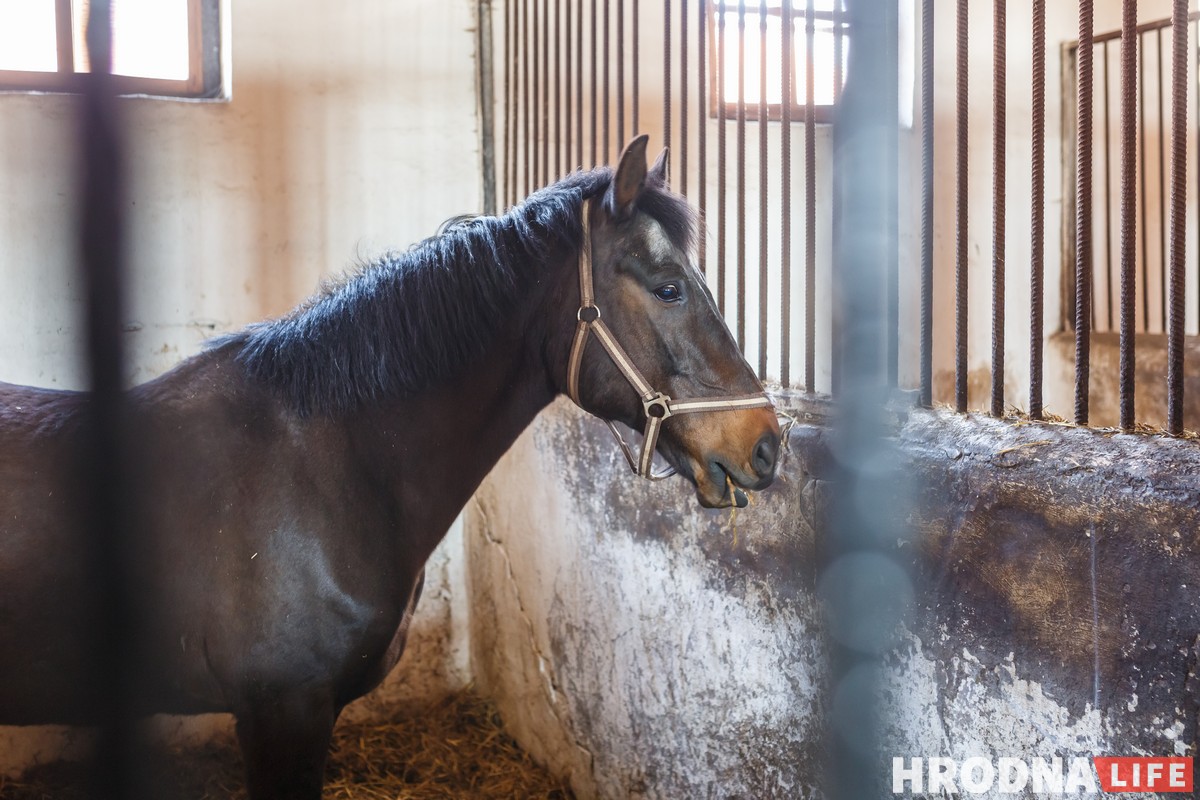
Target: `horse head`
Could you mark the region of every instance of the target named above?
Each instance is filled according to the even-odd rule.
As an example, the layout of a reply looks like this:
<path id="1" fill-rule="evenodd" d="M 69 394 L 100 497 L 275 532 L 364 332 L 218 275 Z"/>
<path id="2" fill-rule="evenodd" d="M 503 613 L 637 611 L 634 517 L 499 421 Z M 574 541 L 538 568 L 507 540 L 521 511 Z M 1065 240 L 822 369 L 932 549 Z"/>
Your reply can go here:
<path id="1" fill-rule="evenodd" d="M 566 377 L 566 391 L 586 411 L 645 432 L 640 459 L 625 447 L 632 468 L 644 477 L 652 477 L 651 458 L 655 449 L 676 472 L 695 484 L 698 501 L 706 508 L 745 504 L 739 488 L 761 490 L 774 480 L 780 444 L 780 427 L 763 388 L 736 345 L 694 260 L 698 225 L 695 212 L 667 187 L 667 151 L 648 169 L 644 134 L 626 147 L 604 195 L 584 203 L 583 241 L 579 259 L 578 309 Z"/>

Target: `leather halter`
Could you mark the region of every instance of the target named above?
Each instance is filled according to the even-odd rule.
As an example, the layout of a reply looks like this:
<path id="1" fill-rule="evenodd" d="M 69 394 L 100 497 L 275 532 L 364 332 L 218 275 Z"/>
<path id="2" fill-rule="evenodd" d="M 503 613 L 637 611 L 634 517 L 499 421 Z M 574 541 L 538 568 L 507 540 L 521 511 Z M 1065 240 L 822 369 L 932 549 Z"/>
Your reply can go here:
<path id="1" fill-rule="evenodd" d="M 594 333 L 606 352 L 640 397 L 646 418 L 640 455 L 636 457 L 611 419 L 606 421 L 631 468 L 638 476 L 659 481 L 675 474 L 675 469 L 669 466 L 666 472 L 654 472 L 652 463 L 657 441 L 663 422 L 672 416 L 689 413 L 769 407 L 773 404 L 763 393 L 715 398 L 676 400 L 652 387 L 635 365 L 601 318 L 601 311 L 594 300 L 590 227 L 590 200 L 583 202 L 582 217 L 583 238 L 579 260 L 580 306 L 577 312 L 577 324 L 568 366 L 568 395 L 580 407 L 579 381 L 582 358 L 590 333 Z"/>

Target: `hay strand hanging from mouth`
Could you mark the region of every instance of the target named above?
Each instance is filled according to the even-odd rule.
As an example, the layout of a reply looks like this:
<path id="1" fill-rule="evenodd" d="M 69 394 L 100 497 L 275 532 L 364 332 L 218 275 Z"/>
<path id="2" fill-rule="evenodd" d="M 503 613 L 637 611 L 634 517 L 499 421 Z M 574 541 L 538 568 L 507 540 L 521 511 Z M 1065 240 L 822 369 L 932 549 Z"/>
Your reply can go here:
<path id="1" fill-rule="evenodd" d="M 423 711 L 413 712 L 387 724 L 347 724 L 337 727 L 326 772 L 324 800 L 491 800 L 495 798 L 532 798 L 546 800 L 571 800 L 572 792 L 533 761 L 504 730 L 497 712 L 489 703 L 470 693 L 462 693 Z M 240 755 L 232 741 L 223 741 L 195 749 L 151 752 L 146 759 L 155 796 L 164 800 L 243 800 L 247 797 Z M 19 780 L 0 779 L 0 800 L 86 800 L 84 768 L 77 764 L 60 763 L 38 767 Z"/>

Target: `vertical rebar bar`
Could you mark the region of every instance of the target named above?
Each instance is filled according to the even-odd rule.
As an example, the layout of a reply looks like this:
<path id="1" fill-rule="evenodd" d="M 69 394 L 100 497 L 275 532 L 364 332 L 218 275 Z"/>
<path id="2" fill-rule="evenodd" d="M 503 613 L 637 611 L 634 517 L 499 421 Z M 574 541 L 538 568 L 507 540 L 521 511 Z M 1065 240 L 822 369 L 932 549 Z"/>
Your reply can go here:
<path id="1" fill-rule="evenodd" d="M 1161 325 L 1160 331 L 1165 332 L 1167 325 L 1167 306 L 1166 295 L 1168 254 L 1166 209 L 1168 209 L 1166 188 L 1168 182 L 1166 172 L 1166 129 L 1164 111 L 1165 105 L 1163 87 L 1164 81 L 1162 28 L 1158 28 L 1156 32 L 1157 42 L 1157 57 L 1158 133 L 1159 218 L 1160 260 L 1161 265 L 1159 286 L 1160 292 L 1159 304 Z"/>
<path id="2" fill-rule="evenodd" d="M 793 100 L 792 76 L 793 66 L 791 44 L 792 23 L 790 2 L 782 4 L 781 13 L 781 64 L 780 191 L 780 253 L 781 275 L 780 291 L 781 297 L 781 350 L 780 381 L 783 386 L 790 387 L 791 335 L 791 145 L 791 115 Z"/>
<path id="3" fill-rule="evenodd" d="M 542 78 L 540 51 L 541 39 L 539 31 L 540 16 L 539 9 L 539 0 L 532 0 L 532 35 L 526 46 L 532 49 L 531 105 L 532 125 L 531 153 L 532 163 L 532 182 L 530 191 L 544 185 L 541 171 L 540 144 L 542 136 L 541 124 L 543 117 L 538 111 L 537 107 Z"/>
<path id="4" fill-rule="evenodd" d="M 554 151 L 553 167 L 550 173 L 556 180 L 562 177 L 564 171 L 562 165 L 562 122 L 563 110 L 561 86 L 562 82 L 561 42 L 562 6 L 556 1 L 554 17 L 554 86 L 553 90 L 554 120 L 553 153 Z"/>
<path id="5" fill-rule="evenodd" d="M 717 278 L 718 290 L 717 294 L 718 308 L 721 314 L 725 315 L 727 290 L 726 281 L 726 249 L 727 209 L 726 197 L 727 181 L 727 134 L 725 86 L 726 80 L 726 14 L 723 6 L 719 6 L 717 14 L 717 63 L 715 67 L 717 90 L 717 160 L 717 208 L 718 212 L 717 243 Z"/>
<path id="6" fill-rule="evenodd" d="M 1113 254 L 1111 230 L 1112 207 L 1111 152 L 1111 129 L 1109 61 L 1109 40 L 1105 39 L 1101 46 L 1102 60 L 1102 105 L 1100 117 L 1103 127 L 1103 150 L 1104 200 L 1105 206 L 1102 242 L 1104 242 L 1107 295 L 1105 304 L 1107 331 L 1114 330 Z"/>
<path id="7" fill-rule="evenodd" d="M 510 181 L 510 174 L 512 158 L 511 146 L 512 148 L 511 125 L 513 106 L 511 102 L 512 66 L 510 61 L 513 50 L 512 43 L 513 29 L 512 25 L 514 2 L 507 0 L 504 4 L 504 47 L 503 51 L 504 69 L 503 73 L 504 113 L 502 184 L 501 192 L 502 204 L 506 207 L 512 204 L 511 197 L 512 185 Z"/>
<path id="8" fill-rule="evenodd" d="M 688 99 L 689 94 L 688 71 L 688 52 L 689 48 L 688 31 L 688 4 L 686 0 L 680 4 L 680 66 L 679 127 L 680 131 L 679 162 L 679 192 L 686 196 L 688 192 Z"/>
<path id="9" fill-rule="evenodd" d="M 550 144 L 550 112 L 549 91 L 551 83 L 551 78 L 549 72 L 549 55 L 550 51 L 549 32 L 549 0 L 543 0 L 542 19 L 542 83 L 541 87 L 542 95 L 542 117 L 541 134 L 542 138 L 541 159 L 541 179 L 538 187 L 549 183 L 551 179 L 551 174 L 549 162 Z"/>
<path id="10" fill-rule="evenodd" d="M 994 0 L 993 86 L 993 225 L 992 324 L 992 360 L 991 413 L 998 418 L 1004 414 L 1005 309 L 1005 201 L 1006 153 L 1006 0 Z"/>
<path id="11" fill-rule="evenodd" d="M 766 93 L 767 67 L 766 49 L 767 45 L 767 0 L 759 0 L 759 100 L 757 108 L 759 136 L 759 236 L 757 264 L 759 277 L 758 324 L 759 347 L 758 352 L 758 371 L 760 379 L 765 380 L 767 375 L 769 298 L 768 209 L 768 110 Z"/>
<path id="12" fill-rule="evenodd" d="M 816 335 L 815 312 L 816 232 L 816 168 L 815 149 L 816 127 L 815 75 L 816 69 L 815 46 L 815 0 L 808 0 L 805 11 L 805 62 L 806 66 L 805 89 L 805 262 L 804 285 L 805 332 L 804 371 L 805 391 L 810 394 L 815 392 L 815 341 Z M 790 106 L 792 99 L 789 92 L 784 104 Z M 790 27 L 790 14 L 787 18 Z M 789 29 L 787 39 L 791 38 Z M 784 224 L 790 226 L 790 221 Z"/>
<path id="13" fill-rule="evenodd" d="M 1045 184 L 1045 117 L 1046 63 L 1046 0 L 1033 0 L 1032 84 L 1031 88 L 1032 108 L 1031 284 L 1029 414 L 1032 419 L 1039 420 L 1043 417 L 1043 379 L 1044 325 L 1043 321 L 1044 293 L 1044 210 Z"/>
<path id="14" fill-rule="evenodd" d="M 968 79 L 969 45 L 968 0 L 958 0 L 956 26 L 956 281 L 955 308 L 956 345 L 955 364 L 955 405 L 958 412 L 966 412 L 968 404 L 967 348 L 968 298 L 968 123 L 969 84 Z"/>
<path id="15" fill-rule="evenodd" d="M 520 44 L 519 49 L 522 55 L 522 117 L 523 133 L 522 150 L 523 184 L 521 196 L 525 197 L 530 193 L 533 186 L 533 177 L 531 168 L 530 105 L 530 71 L 529 58 L 530 54 L 529 39 L 529 0 L 522 0 L 522 14 Z"/>
<path id="16" fill-rule="evenodd" d="M 600 163 L 599 159 L 598 104 L 599 100 L 597 84 L 598 74 L 598 0 L 591 0 L 590 46 L 591 50 L 590 99 L 590 114 L 591 134 L 590 138 L 591 154 L 591 165 L 597 167 Z"/>
<path id="17" fill-rule="evenodd" d="M 1136 0 L 1123 0 L 1120 57 L 1120 85 L 1121 93 L 1120 116 L 1121 178 L 1120 221 L 1120 337 L 1119 381 L 1120 427 L 1130 431 L 1135 425 L 1135 351 L 1134 347 L 1136 279 L 1136 133 L 1135 122 L 1137 54 L 1138 46 Z"/>
<path id="18" fill-rule="evenodd" d="M 921 100 L 922 186 L 921 251 L 919 404 L 925 407 L 932 406 L 932 324 L 933 266 L 933 220 L 934 90 L 934 0 L 921 0 Z"/>
<path id="19" fill-rule="evenodd" d="M 897 244 L 888 249 L 886 256 L 886 314 L 885 339 L 886 343 L 885 366 L 888 387 L 898 387 L 899 347 L 899 217 L 898 201 L 899 195 L 899 151 L 898 142 L 899 110 L 899 87 L 897 82 L 887 95 L 890 122 L 886 128 L 886 169 L 884 177 L 887 187 L 886 229 L 889 242 Z M 888 59 L 899 64 L 899 42 L 898 15 L 889 14 L 885 18 L 890 26 L 887 32 Z"/>
<path id="20" fill-rule="evenodd" d="M 1141 39 L 1139 33 L 1138 62 L 1138 93 L 1139 161 L 1138 169 L 1140 192 L 1140 239 L 1142 258 L 1141 289 L 1143 320 L 1143 331 L 1150 331 L 1149 302 L 1149 257 L 1148 244 L 1149 226 L 1147 221 L 1148 197 L 1146 183 L 1147 170 L 1146 165 L 1146 119 L 1145 100 L 1146 96 L 1145 85 L 1145 44 Z"/>
<path id="21" fill-rule="evenodd" d="M 1168 432 L 1175 436 L 1183 433 L 1184 364 L 1185 284 L 1184 270 L 1186 226 L 1187 79 L 1188 0 L 1174 0 L 1172 19 L 1172 104 L 1171 127 L 1172 134 L 1170 230 L 1171 243 L 1168 284 L 1169 317 L 1167 323 L 1168 357 Z"/>
<path id="22" fill-rule="evenodd" d="M 585 70 L 584 57 L 584 0 L 578 0 L 577 9 L 577 27 L 575 32 L 576 42 L 576 102 L 575 109 L 576 123 L 575 129 L 576 147 L 576 167 L 583 169 L 586 163 L 584 159 L 584 144 L 585 140 L 584 127 L 584 74 Z"/>
<path id="23" fill-rule="evenodd" d="M 640 135 L 639 120 L 640 95 L 639 88 L 639 29 L 640 23 L 639 0 L 632 0 L 631 19 L 631 136 Z"/>
<path id="24" fill-rule="evenodd" d="M 670 148 L 671 144 L 671 98 L 672 94 L 671 79 L 671 10 L 674 0 L 664 0 L 663 60 L 663 139 L 665 147 Z"/>
<path id="25" fill-rule="evenodd" d="M 833 0 L 832 13 L 834 44 L 834 93 L 835 113 L 840 103 L 844 79 L 844 25 L 843 12 L 844 0 Z M 831 287 L 835 306 L 840 304 L 839 294 L 842 290 L 840 263 L 841 265 L 840 236 L 842 211 L 835 202 L 831 210 L 831 226 L 832 232 L 831 251 L 834 268 L 831 278 Z M 830 334 L 830 394 L 834 397 L 839 396 L 840 382 L 840 369 L 841 331 L 840 324 L 835 315 L 832 319 Z M 835 196 L 839 196 L 841 191 L 840 182 L 841 177 L 837 169 L 837 159 L 834 159 L 832 182 Z"/>
<path id="26" fill-rule="evenodd" d="M 563 170 L 564 174 L 571 173 L 576 165 L 572 165 L 572 154 L 574 147 L 573 118 L 574 114 L 573 75 L 574 60 L 572 31 L 573 27 L 573 17 L 572 12 L 574 4 L 569 0 L 562 4 L 566 16 L 565 23 L 565 51 L 564 104 L 565 110 L 564 115 Z"/>
<path id="27" fill-rule="evenodd" d="M 626 99 L 625 94 L 625 68 L 624 32 L 625 0 L 617 0 L 616 43 L 616 96 L 617 144 L 620 149 L 626 145 L 625 114 Z"/>
<path id="28" fill-rule="evenodd" d="M 738 2 L 738 70 L 736 152 L 736 194 L 735 211 L 737 218 L 737 248 L 736 301 L 737 305 L 736 336 L 739 348 L 744 352 L 746 348 L 746 217 L 745 213 L 746 199 L 746 161 L 745 140 L 746 104 L 745 100 L 746 74 L 745 56 L 746 44 L 745 28 L 746 4 L 744 0 Z"/>
<path id="29" fill-rule="evenodd" d="M 697 116 L 697 137 L 698 153 L 697 164 L 698 178 L 697 183 L 698 205 L 701 221 L 707 220 L 707 132 L 708 124 L 707 63 L 707 32 L 708 0 L 698 0 L 697 35 L 698 40 L 697 55 L 697 89 L 698 93 Z M 699 267 L 702 274 L 708 279 L 707 262 L 707 236 L 703 235 L 699 251 Z"/>
<path id="30" fill-rule="evenodd" d="M 602 44 L 603 54 L 601 62 L 603 72 L 601 93 L 603 109 L 602 114 L 602 141 L 601 150 L 605 163 L 611 163 L 615 161 L 611 147 L 610 128 L 610 108 L 611 104 L 610 81 L 610 22 L 611 12 L 609 0 L 604 0 L 603 7 Z"/>
<path id="31" fill-rule="evenodd" d="M 1091 229 L 1092 194 L 1093 4 L 1093 0 L 1079 0 L 1079 41 L 1077 53 L 1077 122 L 1076 209 L 1075 232 L 1076 239 L 1075 270 L 1075 422 L 1080 425 L 1088 424 L 1089 410 L 1090 345 L 1092 288 L 1092 250 Z"/>

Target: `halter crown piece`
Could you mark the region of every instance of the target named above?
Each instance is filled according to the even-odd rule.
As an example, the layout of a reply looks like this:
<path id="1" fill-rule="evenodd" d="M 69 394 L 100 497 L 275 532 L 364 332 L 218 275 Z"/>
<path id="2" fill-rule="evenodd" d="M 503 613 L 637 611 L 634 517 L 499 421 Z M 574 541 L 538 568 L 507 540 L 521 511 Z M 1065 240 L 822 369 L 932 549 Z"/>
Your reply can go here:
<path id="1" fill-rule="evenodd" d="M 661 428 L 665 420 L 679 414 L 742 409 L 772 406 L 771 402 L 763 393 L 715 398 L 676 400 L 653 388 L 634 364 L 601 317 L 601 311 L 594 301 L 590 224 L 590 200 L 585 200 L 582 209 L 583 238 L 579 259 L 580 306 L 577 312 L 577 325 L 568 364 L 568 394 L 574 402 L 582 407 L 579 397 L 579 378 L 582 359 L 589 335 L 592 331 L 611 359 L 632 386 L 642 401 L 646 421 L 640 455 L 636 457 L 612 420 L 605 420 L 632 469 L 639 476 L 653 480 L 660 480 L 676 474 L 673 466 L 662 472 L 653 471 L 653 457 Z"/>

